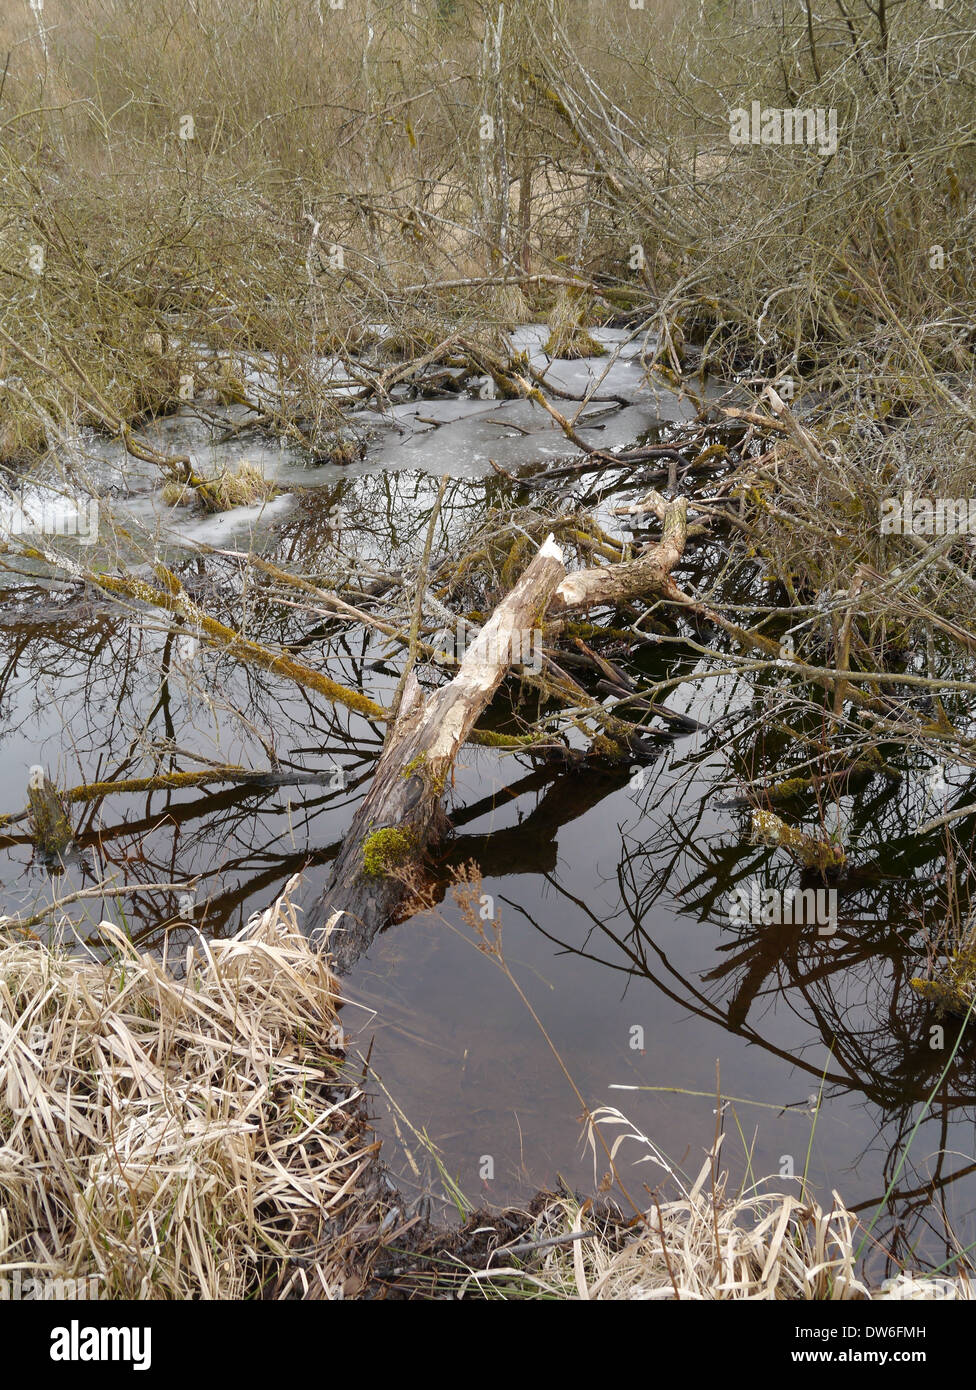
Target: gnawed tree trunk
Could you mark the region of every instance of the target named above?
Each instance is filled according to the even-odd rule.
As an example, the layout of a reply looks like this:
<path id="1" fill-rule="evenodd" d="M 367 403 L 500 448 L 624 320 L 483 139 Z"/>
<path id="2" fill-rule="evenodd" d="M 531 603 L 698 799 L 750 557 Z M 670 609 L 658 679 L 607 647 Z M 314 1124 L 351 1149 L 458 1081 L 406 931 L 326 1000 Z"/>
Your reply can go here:
<path id="1" fill-rule="evenodd" d="M 415 677 L 411 676 L 404 691 L 399 717 L 384 746 L 370 789 L 356 813 L 337 860 L 328 890 L 310 912 L 307 924 L 316 943 L 332 951 L 337 971 L 345 974 L 367 948 L 378 930 L 390 921 L 409 892 L 411 875 L 420 876 L 424 850 L 439 838 L 448 824 L 440 801 L 455 758 L 512 663 L 521 661 L 566 571 L 561 551 L 551 535 L 539 550 L 509 595 L 502 601 L 465 654 L 456 677 L 425 700 Z"/>
<path id="2" fill-rule="evenodd" d="M 644 502 L 648 508 L 656 511 L 663 523 L 662 541 L 645 549 L 633 561 L 581 570 L 567 576 L 558 586 L 549 609 L 549 616 L 558 617 L 567 612 L 608 604 L 615 604 L 653 593 L 662 593 L 671 598 L 674 587 L 670 579 L 671 571 L 682 556 L 687 536 L 687 506 L 684 497 L 668 504 L 655 492 Z"/>
<path id="3" fill-rule="evenodd" d="M 332 952 L 336 969 L 345 974 L 366 950 L 378 930 L 391 920 L 409 893 L 411 881 L 420 881 L 423 851 L 443 834 L 447 823 L 440 799 L 456 757 L 508 668 L 526 649 L 533 628 L 570 612 L 652 593 L 681 598 L 669 575 L 683 553 L 687 532 L 687 509 L 684 497 L 668 503 L 654 492 L 644 502 L 663 522 L 662 541 L 645 548 L 632 562 L 587 569 L 567 577 L 561 552 L 550 535 L 508 597 L 501 603 L 463 659 L 457 677 L 425 701 L 413 676 L 405 689 L 398 721 L 387 739 L 371 785 L 345 838 L 326 895 L 309 912 L 308 926 L 315 941 Z"/>

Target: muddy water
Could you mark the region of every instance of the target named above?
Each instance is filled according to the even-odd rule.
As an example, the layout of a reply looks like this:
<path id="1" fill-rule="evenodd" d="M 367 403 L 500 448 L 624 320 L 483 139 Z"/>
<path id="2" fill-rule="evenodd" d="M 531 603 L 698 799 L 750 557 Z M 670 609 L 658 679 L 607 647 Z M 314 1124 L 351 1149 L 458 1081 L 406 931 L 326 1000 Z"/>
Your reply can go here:
<path id="1" fill-rule="evenodd" d="M 781 1188 L 806 1171 L 813 1188 L 826 1201 L 832 1189 L 867 1217 L 893 1182 L 892 1212 L 877 1224 L 881 1245 L 909 1262 L 948 1256 L 938 1204 L 943 1202 L 957 1239 L 972 1242 L 976 1160 L 972 1146 L 976 1049 L 967 1045 L 938 1089 L 935 1100 L 899 1170 L 906 1141 L 947 1054 L 931 1046 L 933 1021 L 907 985 L 925 964 L 924 927 L 942 919 L 947 867 L 938 834 L 922 839 L 914 832 L 932 809 L 926 769 L 904 762 L 901 782 L 873 780 L 832 808 L 854 865 L 840 886 L 836 930 L 739 924 L 728 920 L 728 893 L 742 883 L 793 886 L 783 856 L 750 844 L 737 779 L 781 771 L 782 746 L 772 724 L 785 699 L 772 677 L 753 684 L 729 676 L 681 686 L 669 698 L 698 723 L 694 731 L 664 738 L 647 767 L 582 772 L 525 756 L 465 749 L 447 800 L 456 833 L 435 867 L 444 883 L 461 864 L 480 865 L 479 895 L 502 923 L 503 958 L 525 999 L 476 943 L 479 918 L 465 913 L 449 891 L 436 910 L 388 929 L 348 981 L 344 1014 L 352 1066 L 367 1055 L 377 1125 L 387 1161 L 411 1198 L 425 1194 L 443 1211 L 451 1182 L 471 1203 L 507 1203 L 559 1182 L 591 1190 L 608 1165 L 586 1146 L 575 1087 L 590 1107 L 617 1106 L 656 1149 L 635 1142 L 623 1148 L 624 1173 L 634 1196 L 667 1180 L 666 1165 L 696 1176 L 716 1128 L 716 1093 L 721 1088 L 727 1134 L 723 1158 L 735 1176 L 774 1174 Z M 103 915 L 121 922 L 142 942 L 175 951 L 195 934 L 236 932 L 298 870 L 306 902 L 319 890 L 366 785 L 383 731 L 263 673 L 182 641 L 159 615 L 129 611 L 21 571 L 4 575 L 0 601 L 0 813 L 23 810 L 27 767 L 42 762 L 62 785 L 204 765 L 205 759 L 267 770 L 275 775 L 262 784 L 110 796 L 80 812 L 77 854 L 56 879 L 34 860 L 22 822 L 0 843 L 0 907 L 24 912 L 72 889 L 112 876 L 118 883 L 196 882 L 191 902 L 161 889 L 123 900 L 89 903 L 74 912 L 80 935 Z M 284 491 L 268 506 L 191 519 L 162 505 L 150 477 L 91 440 L 78 442 L 108 515 L 128 528 L 133 553 L 126 559 L 165 557 L 210 612 L 268 642 L 288 643 L 306 661 L 384 701 L 396 683 L 383 643 L 313 616 L 264 604 L 243 586 L 234 555 L 203 559 L 197 541 L 325 571 L 338 543 L 364 556 L 364 582 L 379 572 L 397 572 L 415 556 L 439 477 L 453 478 L 434 549 L 448 552 L 487 505 L 510 506 L 530 496 L 495 473 L 573 453 L 548 421 L 518 402 L 401 400 L 390 418 L 370 418 L 366 457 L 347 468 L 310 467 L 296 454 L 240 437 L 218 444 L 200 421 L 176 417 L 159 425 L 159 441 L 191 449 L 204 471 L 243 456 L 259 461 Z M 628 443 L 690 417 L 695 407 L 643 384 L 636 344 L 628 344 L 601 386 L 633 404 L 591 423 L 601 446 Z M 648 645 L 629 665 L 644 680 L 694 670 L 697 654 L 680 644 Z M 722 581 L 719 547 L 698 548 L 682 570 L 682 581 L 704 588 Z M 576 391 L 607 363 L 560 364 L 561 386 Z M 768 586 L 740 578 L 736 602 L 768 601 Z M 640 477 L 630 475 L 612 500 L 608 490 L 600 520 L 614 527 L 606 502 L 640 494 Z M 946 769 L 952 800 L 973 800 L 962 769 Z M 593 475 L 563 490 L 579 496 L 594 487 Z"/>

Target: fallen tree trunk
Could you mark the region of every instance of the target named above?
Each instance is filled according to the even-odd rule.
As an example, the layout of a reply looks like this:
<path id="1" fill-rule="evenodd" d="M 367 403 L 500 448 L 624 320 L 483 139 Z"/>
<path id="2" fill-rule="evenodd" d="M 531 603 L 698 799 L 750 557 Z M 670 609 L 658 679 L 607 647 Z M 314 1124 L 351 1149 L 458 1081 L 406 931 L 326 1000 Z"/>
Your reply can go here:
<path id="1" fill-rule="evenodd" d="M 640 504 L 658 515 L 662 523 L 662 540 L 643 549 L 633 560 L 566 573 L 559 548 L 550 535 L 508 597 L 499 606 L 465 657 L 456 678 L 425 701 L 414 677 L 405 689 L 400 715 L 387 740 L 372 783 L 340 851 L 329 889 L 313 908 L 308 923 L 315 941 L 332 952 L 337 971 L 346 973 L 413 892 L 423 887 L 422 861 L 425 849 L 439 838 L 447 824 L 440 800 L 453 762 L 510 665 L 519 661 L 529 635 L 547 619 L 556 632 L 567 614 L 653 595 L 717 624 L 745 648 L 756 647 L 780 660 L 780 644 L 760 633 L 742 629 L 680 590 L 671 573 L 681 559 L 688 535 L 687 505 L 683 496 L 669 502 L 653 491 Z M 766 812 L 762 830 L 776 829 L 781 843 L 824 870 L 836 870 L 843 862 L 843 852 L 792 831 Z M 589 704 L 589 697 L 556 666 L 552 693 L 565 699 L 569 694 Z M 871 698 L 851 692 L 857 704 L 868 704 Z"/>
<path id="2" fill-rule="evenodd" d="M 424 851 L 442 835 L 447 823 L 440 801 L 455 758 L 512 663 L 521 661 L 566 571 L 561 550 L 550 536 L 468 649 L 453 680 L 425 700 L 413 675 L 405 686 L 398 719 L 388 737 L 369 790 L 358 809 L 338 857 L 328 889 L 309 914 L 307 925 L 315 942 L 332 953 L 337 971 L 347 973 L 420 880 Z"/>
<path id="3" fill-rule="evenodd" d="M 780 659 L 780 644 L 760 633 L 739 628 L 680 590 L 671 573 L 682 557 L 688 534 L 687 505 L 683 497 L 670 501 L 651 491 L 641 505 L 655 512 L 662 522 L 662 538 L 630 561 L 589 568 L 567 575 L 558 546 L 550 535 L 506 600 L 498 608 L 463 661 L 457 677 L 425 701 L 414 678 L 404 693 L 400 717 L 388 738 L 373 781 L 341 849 L 329 890 L 313 909 L 309 923 L 314 940 L 332 951 L 337 971 L 346 972 L 366 950 L 378 930 L 391 920 L 409 895 L 423 884 L 420 866 L 424 851 L 447 827 L 440 797 L 456 756 L 518 651 L 524 651 L 525 637 L 546 618 L 557 632 L 565 614 L 654 595 L 719 625 L 747 649 L 752 646 Z M 775 816 L 763 812 L 761 830 L 778 832 L 777 841 L 823 870 L 839 868 L 844 852 L 793 832 Z M 869 698 L 851 693 L 857 703 L 868 704 Z M 581 701 L 590 698 L 572 682 Z M 553 687 L 553 693 L 564 698 L 568 691 Z M 570 680 L 556 668 L 563 686 Z"/>
<path id="4" fill-rule="evenodd" d="M 336 969 L 343 974 L 355 963 L 421 879 L 420 866 L 426 847 L 438 839 L 447 825 L 440 798 L 455 758 L 509 667 L 526 649 L 526 640 L 543 619 L 655 592 L 672 594 L 671 572 L 683 553 L 687 532 L 687 509 L 684 497 L 670 502 L 653 492 L 645 502 L 663 521 L 662 539 L 630 562 L 587 569 L 567 576 L 560 549 L 550 536 L 468 651 L 455 678 L 424 702 L 415 679 L 406 687 L 398 720 L 386 742 L 370 788 L 345 839 L 326 894 L 311 909 L 307 923 L 314 941 L 332 952 Z"/>
<path id="5" fill-rule="evenodd" d="M 687 536 L 687 505 L 683 497 L 669 503 L 653 492 L 644 504 L 656 511 L 663 523 L 662 541 L 647 548 L 632 561 L 585 569 L 567 576 L 558 586 L 549 609 L 550 616 L 558 617 L 563 613 L 611 603 L 616 604 L 652 593 L 667 590 L 672 570 L 682 556 Z"/>

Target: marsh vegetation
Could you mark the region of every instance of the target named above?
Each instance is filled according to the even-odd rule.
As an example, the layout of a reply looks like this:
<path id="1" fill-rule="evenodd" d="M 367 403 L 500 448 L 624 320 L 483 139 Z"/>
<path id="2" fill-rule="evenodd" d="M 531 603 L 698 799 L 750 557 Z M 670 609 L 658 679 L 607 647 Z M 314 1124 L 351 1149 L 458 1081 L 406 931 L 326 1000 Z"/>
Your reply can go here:
<path id="1" fill-rule="evenodd" d="M 3 713 L 0 925 L 0 1258 L 136 1296 L 524 1295 L 861 1297 L 923 1262 L 960 1279 L 975 1232 L 972 850 L 976 821 L 976 547 L 969 527 L 976 447 L 976 32 L 964 5 L 876 0 L 703 0 L 699 3 L 253 0 L 14 0 L 0 8 L 0 709 Z M 831 901 L 830 921 L 728 912 L 736 891 L 748 902 Z M 485 1206 L 517 1268 L 505 1277 L 469 1217 Z M 624 1087 L 635 1155 L 612 1147 L 621 1113 L 607 1087 Z M 738 1252 L 720 1280 L 719 1227 Z M 404 1249 L 417 1261 L 414 1285 L 393 1269 Z M 448 1251 L 458 1279 L 430 1275 Z"/>

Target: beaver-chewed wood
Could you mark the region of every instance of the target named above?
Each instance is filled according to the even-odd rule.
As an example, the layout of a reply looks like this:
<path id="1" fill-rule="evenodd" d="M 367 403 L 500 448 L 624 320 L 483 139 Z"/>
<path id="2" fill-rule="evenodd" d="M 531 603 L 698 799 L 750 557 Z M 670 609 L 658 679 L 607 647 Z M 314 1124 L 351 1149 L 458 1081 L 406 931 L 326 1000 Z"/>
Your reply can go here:
<path id="1" fill-rule="evenodd" d="M 648 546 L 631 561 L 581 570 L 566 577 L 558 587 L 550 607 L 550 616 L 558 617 L 570 612 L 624 602 L 653 594 L 673 599 L 677 592 L 670 573 L 683 555 L 687 534 L 687 504 L 682 496 L 667 504 L 658 493 L 651 493 L 644 504 L 656 512 L 663 524 L 662 538 L 658 543 Z"/>
<path id="2" fill-rule="evenodd" d="M 397 722 L 389 734 L 370 787 L 345 837 L 326 894 L 311 908 L 307 921 L 314 942 L 331 951 L 336 969 L 345 974 L 368 947 L 377 931 L 393 918 L 409 890 L 410 871 L 420 867 L 425 849 L 441 836 L 448 823 L 440 801 L 455 759 L 508 669 L 533 647 L 532 638 L 566 572 L 562 552 L 551 535 L 542 545 L 511 592 L 503 600 L 464 655 L 455 679 L 425 699 L 413 675 L 405 687 Z"/>

